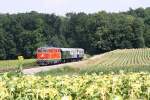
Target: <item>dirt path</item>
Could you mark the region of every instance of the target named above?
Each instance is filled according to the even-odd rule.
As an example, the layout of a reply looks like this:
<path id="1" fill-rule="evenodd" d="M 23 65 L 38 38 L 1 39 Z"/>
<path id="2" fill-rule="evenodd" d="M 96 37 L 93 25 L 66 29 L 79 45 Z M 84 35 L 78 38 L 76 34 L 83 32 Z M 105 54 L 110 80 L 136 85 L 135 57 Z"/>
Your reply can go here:
<path id="1" fill-rule="evenodd" d="M 39 67 L 35 68 L 25 69 L 23 71 L 24 74 L 35 74 L 39 72 L 46 71 L 50 70 L 51 69 L 59 68 L 67 66 L 71 67 L 82 68 L 95 65 L 99 63 L 99 59 L 106 54 L 100 54 L 102 55 L 97 55 L 85 60 L 81 61 L 68 63 L 56 65 L 46 66 Z"/>
<path id="2" fill-rule="evenodd" d="M 76 62 L 73 62 L 69 63 L 61 64 L 57 65 L 45 66 L 38 67 L 38 66 L 35 68 L 24 69 L 23 72 L 25 74 L 35 74 L 39 72 L 46 71 L 47 71 L 51 69 L 59 68 L 72 65 L 73 63 L 77 63 Z"/>

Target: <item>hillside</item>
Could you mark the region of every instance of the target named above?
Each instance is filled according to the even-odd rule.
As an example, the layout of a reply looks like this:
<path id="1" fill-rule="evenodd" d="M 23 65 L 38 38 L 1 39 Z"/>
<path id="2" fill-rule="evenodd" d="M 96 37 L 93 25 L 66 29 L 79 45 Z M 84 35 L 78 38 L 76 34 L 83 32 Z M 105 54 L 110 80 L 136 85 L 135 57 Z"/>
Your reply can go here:
<path id="1" fill-rule="evenodd" d="M 29 69 L 24 70 L 24 73 L 29 74 L 37 73 L 41 71 L 47 71 L 51 69 L 50 73 L 51 72 L 55 74 L 61 73 L 62 72 L 63 74 L 66 70 L 70 73 L 74 72 L 74 71 L 78 73 L 90 72 L 90 73 L 94 72 L 105 71 L 105 72 L 110 71 L 117 71 L 121 70 L 134 71 L 147 71 L 145 70 L 149 69 L 150 63 L 150 49 L 148 48 L 144 48 L 146 49 L 120 49 L 105 53 L 104 54 L 96 55 L 88 59 L 81 61 L 77 62 L 73 62 L 59 65 L 47 66 L 35 68 Z M 58 73 L 57 72 L 58 70 Z"/>
<path id="2" fill-rule="evenodd" d="M 98 66 L 105 66 L 103 67 L 108 66 L 112 67 L 114 66 L 118 66 L 122 67 L 121 66 L 125 67 L 132 66 L 130 67 L 135 66 L 146 66 L 150 65 L 150 49 L 124 49 L 122 50 L 116 50 L 106 53 L 105 53 L 103 57 L 99 59 L 95 58 L 95 60 L 98 60 Z"/>
<path id="3" fill-rule="evenodd" d="M 95 66 L 112 67 L 126 67 L 143 66 L 150 66 L 150 48 L 145 48 L 147 49 L 122 49 L 122 50 L 120 49 L 112 51 L 102 54 L 91 57 L 91 58 L 84 61 L 71 63 L 72 64 L 68 64 L 68 66 L 81 67 L 79 68 L 86 67 Z"/>

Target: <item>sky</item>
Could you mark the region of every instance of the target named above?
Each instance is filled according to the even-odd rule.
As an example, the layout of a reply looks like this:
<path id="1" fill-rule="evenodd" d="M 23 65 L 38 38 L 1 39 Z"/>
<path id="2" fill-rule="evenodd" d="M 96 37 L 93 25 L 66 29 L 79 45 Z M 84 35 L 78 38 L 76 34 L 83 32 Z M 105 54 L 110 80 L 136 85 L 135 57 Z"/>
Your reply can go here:
<path id="1" fill-rule="evenodd" d="M 145 7 L 150 7 L 150 0 L 0 0 L 0 13 L 11 13 L 9 14 L 16 13 L 23 13 L 32 11 L 36 11 L 42 13 L 54 13 L 57 15 L 64 15 L 69 12 L 78 12 L 93 13 L 104 10 L 108 12 L 118 12 L 130 10 L 128 9 L 131 8 L 135 9 L 140 7 L 147 8 Z"/>

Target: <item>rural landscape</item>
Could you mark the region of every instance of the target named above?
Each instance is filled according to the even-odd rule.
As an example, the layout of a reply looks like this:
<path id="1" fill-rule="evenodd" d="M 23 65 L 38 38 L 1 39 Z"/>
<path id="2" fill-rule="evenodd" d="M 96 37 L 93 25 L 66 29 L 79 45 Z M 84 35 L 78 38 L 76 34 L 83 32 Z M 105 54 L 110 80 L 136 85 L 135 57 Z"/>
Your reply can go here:
<path id="1" fill-rule="evenodd" d="M 150 100 L 150 7 L 143 7 L 139 6 L 133 9 L 131 5 L 126 11 L 112 12 L 101 10 L 96 10 L 96 12 L 85 12 L 81 10 L 73 12 L 65 12 L 65 15 L 61 15 L 52 13 L 41 12 L 37 10 L 31 9 L 31 11 L 12 13 L 0 13 L 0 100 Z"/>

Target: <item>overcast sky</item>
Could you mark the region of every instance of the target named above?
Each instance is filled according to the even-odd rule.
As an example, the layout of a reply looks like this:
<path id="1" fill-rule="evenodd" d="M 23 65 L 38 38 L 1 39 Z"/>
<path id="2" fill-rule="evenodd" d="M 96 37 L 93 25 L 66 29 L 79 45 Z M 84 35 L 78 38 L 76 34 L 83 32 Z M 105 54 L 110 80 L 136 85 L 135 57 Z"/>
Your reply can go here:
<path id="1" fill-rule="evenodd" d="M 150 0 L 0 0 L 0 13 L 20 13 L 34 11 L 45 13 L 54 13 L 58 15 L 64 15 L 68 12 L 81 12 L 92 13 L 104 10 L 108 12 L 112 12 L 127 11 L 130 7 L 134 9 L 140 7 L 144 7 L 142 8 L 149 7 L 150 7 Z"/>

